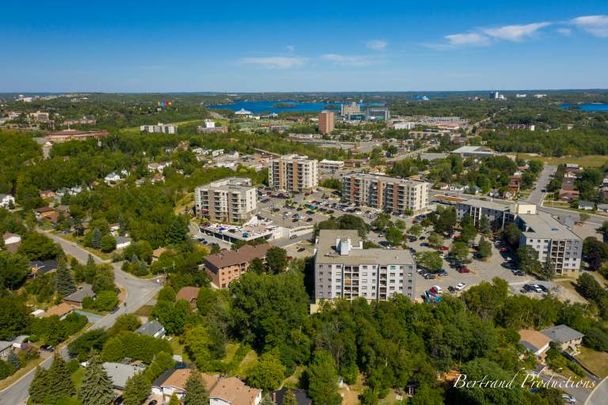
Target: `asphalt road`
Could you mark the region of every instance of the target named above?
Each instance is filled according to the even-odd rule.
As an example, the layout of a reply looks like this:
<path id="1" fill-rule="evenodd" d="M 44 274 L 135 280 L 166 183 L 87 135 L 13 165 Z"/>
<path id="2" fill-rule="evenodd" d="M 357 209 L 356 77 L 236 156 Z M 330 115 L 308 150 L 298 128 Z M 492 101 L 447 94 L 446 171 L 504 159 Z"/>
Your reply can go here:
<path id="1" fill-rule="evenodd" d="M 608 378 L 604 378 L 599 384 L 592 392 L 590 396 L 588 397 L 584 403 L 586 405 L 605 405 L 607 401 L 608 395 Z"/>
<path id="2" fill-rule="evenodd" d="M 557 166 L 545 165 L 539 176 L 534 189 L 528 197 L 527 202 L 535 204 L 541 206 L 544 199 L 546 192 L 541 191 L 546 189 L 546 188 L 557 169 Z"/>
<path id="3" fill-rule="evenodd" d="M 115 283 L 126 291 L 126 305 L 121 305 L 118 311 L 106 315 L 90 326 L 90 329 L 105 328 L 112 326 L 118 317 L 122 314 L 134 312 L 154 297 L 158 292 L 162 286 L 161 281 L 156 279 L 150 280 L 138 279 L 120 269 L 121 263 L 112 263 L 115 273 Z M 1 391 L 0 392 L 0 404 L 13 405 L 25 404 L 29 395 L 29 387 L 34 378 L 35 368 L 12 385 Z M 65 240 L 58 236 L 49 232 L 38 230 L 44 233 L 60 245 L 66 254 L 72 256 L 82 263 L 86 263 L 90 254 L 97 263 L 104 263 L 105 261 L 89 252 L 75 243 L 70 241 Z M 42 361 L 40 365 L 45 368 L 49 367 L 52 361 L 52 355 Z M 67 358 L 67 350 L 65 347 L 61 349 L 61 355 Z"/>

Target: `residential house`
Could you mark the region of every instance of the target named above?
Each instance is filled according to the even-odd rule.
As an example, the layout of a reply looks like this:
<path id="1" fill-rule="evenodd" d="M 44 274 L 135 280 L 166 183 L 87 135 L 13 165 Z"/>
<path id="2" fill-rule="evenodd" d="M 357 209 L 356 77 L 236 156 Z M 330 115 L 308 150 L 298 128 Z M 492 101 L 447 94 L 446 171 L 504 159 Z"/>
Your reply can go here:
<path id="1" fill-rule="evenodd" d="M 272 246 L 269 244 L 265 243 L 254 246 L 250 245 L 245 245 L 234 251 L 224 250 L 218 253 L 210 255 L 206 257 L 203 265 L 207 273 L 211 278 L 213 283 L 220 288 L 227 288 L 231 282 L 239 278 L 243 273 L 247 271 L 252 260 L 256 258 L 264 260 L 267 252 Z"/>
<path id="2" fill-rule="evenodd" d="M 48 207 L 41 207 L 34 210 L 36 219 L 39 221 L 48 221 L 55 224 L 59 221 L 60 214 L 54 208 Z"/>
<path id="3" fill-rule="evenodd" d="M 271 393 L 271 397 L 272 401 L 277 405 L 283 405 L 286 396 L 289 391 L 293 392 L 296 399 L 297 405 L 312 405 L 312 400 L 308 396 L 306 390 L 302 389 L 292 389 L 284 387 Z"/>
<path id="4" fill-rule="evenodd" d="M 524 347 L 535 355 L 539 359 L 543 362 L 546 352 L 550 346 L 551 339 L 542 333 L 534 330 L 529 330 L 523 329 L 518 332 L 520 336 L 520 342 Z"/>
<path id="5" fill-rule="evenodd" d="M 153 262 L 159 259 L 161 255 L 167 251 L 168 249 L 164 247 L 160 247 L 158 248 L 153 250 L 152 255 L 152 260 Z"/>
<path id="6" fill-rule="evenodd" d="M 198 295 L 201 288 L 191 286 L 187 286 L 180 289 L 176 295 L 176 301 L 180 300 L 184 300 L 188 302 L 192 308 L 196 308 Z"/>
<path id="7" fill-rule="evenodd" d="M 608 212 L 608 204 L 597 204 L 597 210 L 603 212 Z"/>
<path id="8" fill-rule="evenodd" d="M 567 352 L 574 355 L 578 353 L 584 335 L 576 330 L 569 327 L 567 325 L 561 324 L 542 330 L 541 333 L 549 338 L 553 342 L 563 351 Z"/>
<path id="9" fill-rule="evenodd" d="M 59 304 L 49 308 L 43 316 L 45 317 L 58 316 L 62 320 L 74 311 L 75 309 L 73 306 L 65 302 Z"/>
<path id="10" fill-rule="evenodd" d="M 56 194 L 54 191 L 50 190 L 44 190 L 39 192 L 39 194 L 42 199 L 47 200 L 52 200 L 55 198 Z"/>
<path id="11" fill-rule="evenodd" d="M 227 377 L 203 373 L 201 376 L 202 382 L 209 394 L 209 405 L 258 405 L 262 400 L 262 390 L 249 387 L 236 377 Z M 191 369 L 177 369 L 169 373 L 164 373 L 152 384 L 152 394 L 162 396 L 167 402 L 174 393 L 180 400 L 184 396 L 186 383 L 191 373 Z"/>
<path id="12" fill-rule="evenodd" d="M 166 331 L 162 324 L 154 319 L 147 322 L 137 329 L 136 332 L 137 333 L 148 336 L 151 336 L 155 338 L 160 338 L 165 337 Z"/>
<path id="13" fill-rule="evenodd" d="M 120 363 L 108 362 L 104 362 L 102 366 L 110 379 L 111 379 L 113 387 L 118 390 L 124 390 L 128 379 L 141 372 L 145 371 L 145 366 L 140 364 L 136 365 L 124 364 Z"/>
<path id="14" fill-rule="evenodd" d="M 8 251 L 14 253 L 17 251 L 21 243 L 21 237 L 20 235 L 8 232 L 5 232 L 3 235 L 4 248 Z"/>
<path id="15" fill-rule="evenodd" d="M 594 210 L 595 206 L 594 202 L 582 200 L 581 199 L 578 203 L 578 209 L 583 209 L 581 210 L 589 211 Z"/>
<path id="16" fill-rule="evenodd" d="M 123 236 L 118 236 L 115 238 L 116 242 L 116 249 L 119 250 L 123 249 L 127 247 L 131 244 L 131 239 L 127 237 Z"/>
<path id="17" fill-rule="evenodd" d="M 56 260 L 49 260 L 41 261 L 37 260 L 35 261 L 30 261 L 29 265 L 30 267 L 31 275 L 35 277 L 35 276 L 39 276 L 57 270 L 58 264 Z"/>
<path id="18" fill-rule="evenodd" d="M 12 196 L 8 194 L 0 194 L 0 207 L 7 209 L 14 207 L 15 203 L 15 198 Z"/>
<path id="19" fill-rule="evenodd" d="M 10 354 L 11 353 L 13 352 L 13 342 L 5 341 L 0 341 L 0 359 L 2 360 L 6 360 Z"/>
<path id="20" fill-rule="evenodd" d="M 74 292 L 64 297 L 63 302 L 71 305 L 75 307 L 81 308 L 85 298 L 91 298 L 95 299 L 96 295 L 92 288 L 90 284 L 83 284 Z"/>

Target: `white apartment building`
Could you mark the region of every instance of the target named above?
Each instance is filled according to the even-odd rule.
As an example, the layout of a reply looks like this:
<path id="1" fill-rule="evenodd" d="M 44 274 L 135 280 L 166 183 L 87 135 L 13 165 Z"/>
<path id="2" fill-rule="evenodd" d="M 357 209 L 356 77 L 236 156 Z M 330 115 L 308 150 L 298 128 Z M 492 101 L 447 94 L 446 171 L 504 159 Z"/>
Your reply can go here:
<path id="1" fill-rule="evenodd" d="M 367 206 L 377 208 L 389 212 L 397 214 L 402 214 L 409 210 L 415 213 L 423 211 L 428 208 L 428 200 L 430 187 L 430 183 L 419 181 L 401 179 L 380 175 L 376 175 L 361 173 L 350 173 L 343 176 L 343 190 L 342 197 L 345 202 L 359 206 Z"/>
<path id="2" fill-rule="evenodd" d="M 171 124 L 167 124 L 159 123 L 155 125 L 140 125 L 140 132 L 152 133 L 173 134 L 177 134 L 177 125 Z"/>
<path id="3" fill-rule="evenodd" d="M 530 246 L 538 252 L 538 260 L 542 263 L 550 261 L 553 265 L 557 274 L 566 274 L 569 272 L 575 272 L 580 270 L 582 255 L 583 240 L 566 227 L 548 214 L 543 212 L 528 214 L 521 214 L 516 218 L 516 222 L 522 231 L 520 238 L 520 246 Z"/>
<path id="4" fill-rule="evenodd" d="M 306 156 L 293 154 L 279 157 L 270 160 L 268 174 L 269 186 L 279 190 L 293 192 L 300 192 L 314 190 L 318 185 L 318 161 L 310 159 Z"/>
<path id="5" fill-rule="evenodd" d="M 324 159 L 320 161 L 319 160 L 318 166 L 320 171 L 323 171 L 329 173 L 335 173 L 338 171 L 343 169 L 345 164 L 344 161 L 339 161 Z"/>
<path id="6" fill-rule="evenodd" d="M 210 183 L 206 185 L 195 188 L 195 207 L 198 215 L 208 218 L 212 221 L 217 222 L 240 223 L 250 219 L 257 205 L 257 189 L 253 187 L 250 179 L 246 178 L 230 177 Z"/>
<path id="7" fill-rule="evenodd" d="M 416 264 L 414 259 L 408 250 L 388 250 L 379 248 L 363 249 L 363 241 L 356 230 L 321 230 L 316 244 L 315 267 L 315 298 L 317 302 L 324 300 L 331 300 L 340 298 L 351 300 L 361 297 L 369 301 L 385 301 L 398 294 L 402 294 L 414 300 L 415 296 L 415 282 Z"/>

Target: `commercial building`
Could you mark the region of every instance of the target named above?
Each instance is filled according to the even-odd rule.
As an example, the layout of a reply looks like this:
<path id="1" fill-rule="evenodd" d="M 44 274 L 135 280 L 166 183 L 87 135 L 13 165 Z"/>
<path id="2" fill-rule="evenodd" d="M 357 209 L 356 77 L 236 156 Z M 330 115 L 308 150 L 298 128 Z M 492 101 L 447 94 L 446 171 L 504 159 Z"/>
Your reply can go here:
<path id="1" fill-rule="evenodd" d="M 320 161 L 319 160 L 318 167 L 320 171 L 323 171 L 329 173 L 334 173 L 338 171 L 343 169 L 345 165 L 345 161 L 339 161 L 324 159 Z"/>
<path id="2" fill-rule="evenodd" d="M 548 214 L 541 212 L 533 214 L 521 214 L 517 216 L 516 222 L 522 231 L 520 238 L 520 246 L 530 246 L 538 252 L 538 260 L 542 263 L 551 262 L 555 269 L 556 273 L 562 275 L 580 270 L 583 243 L 582 239 L 575 234 L 567 227 L 562 224 Z"/>
<path id="3" fill-rule="evenodd" d="M 341 104 L 340 109 L 340 115 L 343 117 L 347 117 L 351 115 L 352 114 L 360 114 L 361 112 L 359 104 L 355 102 L 353 102 L 349 104 Z"/>
<path id="4" fill-rule="evenodd" d="M 482 158 L 494 156 L 496 153 L 495 151 L 489 148 L 481 146 L 463 146 L 449 153 L 461 155 L 460 156 L 464 157 Z"/>
<path id="5" fill-rule="evenodd" d="M 177 125 L 171 124 L 167 124 L 159 123 L 155 125 L 140 125 L 140 132 L 152 133 L 173 134 L 177 134 Z"/>
<path id="6" fill-rule="evenodd" d="M 378 121 L 386 121 L 390 120 L 390 112 L 388 108 L 386 107 L 375 107 L 371 106 L 366 109 L 366 116 L 367 120 Z"/>
<path id="7" fill-rule="evenodd" d="M 248 270 L 251 261 L 257 258 L 264 260 L 268 251 L 272 246 L 269 244 L 265 243 L 258 245 L 245 245 L 236 250 L 224 250 L 218 253 L 207 256 L 204 261 L 204 268 L 214 284 L 219 288 L 227 288 L 231 282 L 239 278 L 242 274 Z"/>
<path id="8" fill-rule="evenodd" d="M 318 185 L 318 161 L 309 159 L 305 156 L 292 154 L 283 156 L 270 160 L 268 173 L 269 179 L 269 186 L 279 190 L 293 192 L 301 192 L 315 189 Z"/>
<path id="9" fill-rule="evenodd" d="M 414 259 L 408 250 L 389 250 L 378 248 L 364 249 L 362 240 L 356 230 L 321 230 L 316 244 L 315 267 L 315 297 L 316 301 L 325 300 L 331 300 L 340 298 L 351 300 L 362 297 L 370 301 L 385 301 L 398 294 L 402 294 L 414 300 L 415 294 L 415 282 L 416 264 Z"/>
<path id="10" fill-rule="evenodd" d="M 228 128 L 224 126 L 216 126 L 216 125 L 215 121 L 209 119 L 205 119 L 204 121 L 204 125 L 198 126 L 197 129 L 197 133 L 228 133 Z"/>
<path id="11" fill-rule="evenodd" d="M 329 134 L 334 130 L 335 124 L 335 113 L 332 111 L 326 111 L 319 112 L 319 133 L 324 135 Z"/>
<path id="12" fill-rule="evenodd" d="M 198 215 L 208 218 L 212 221 L 221 222 L 239 223 L 245 221 L 251 217 L 257 205 L 257 192 L 250 179 L 246 178 L 230 177 L 195 188 L 195 207 Z"/>
<path id="13" fill-rule="evenodd" d="M 351 173 L 343 176 L 343 190 L 342 197 L 345 202 L 361 206 L 367 206 L 377 208 L 389 212 L 397 214 L 403 214 L 408 211 L 419 212 L 428 208 L 428 196 L 430 188 L 430 183 L 419 181 L 401 179 L 380 175 L 376 175 L 360 173 Z"/>

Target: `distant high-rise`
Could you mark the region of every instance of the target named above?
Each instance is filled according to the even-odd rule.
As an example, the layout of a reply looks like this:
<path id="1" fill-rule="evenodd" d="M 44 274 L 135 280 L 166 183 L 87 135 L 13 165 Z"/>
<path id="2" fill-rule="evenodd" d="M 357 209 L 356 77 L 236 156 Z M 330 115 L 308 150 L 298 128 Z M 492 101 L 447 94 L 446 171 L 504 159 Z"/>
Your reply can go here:
<path id="1" fill-rule="evenodd" d="M 341 116 L 346 117 L 350 116 L 352 114 L 360 114 L 361 112 L 359 105 L 355 102 L 350 103 L 352 104 L 341 104 L 341 108 L 340 113 Z"/>
<path id="2" fill-rule="evenodd" d="M 324 135 L 326 134 L 330 134 L 333 130 L 335 126 L 335 113 L 332 111 L 322 111 L 319 115 L 319 132 Z"/>

